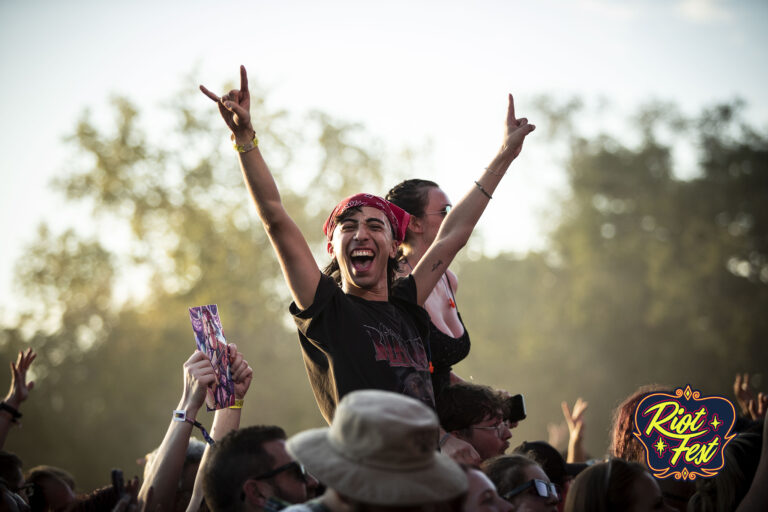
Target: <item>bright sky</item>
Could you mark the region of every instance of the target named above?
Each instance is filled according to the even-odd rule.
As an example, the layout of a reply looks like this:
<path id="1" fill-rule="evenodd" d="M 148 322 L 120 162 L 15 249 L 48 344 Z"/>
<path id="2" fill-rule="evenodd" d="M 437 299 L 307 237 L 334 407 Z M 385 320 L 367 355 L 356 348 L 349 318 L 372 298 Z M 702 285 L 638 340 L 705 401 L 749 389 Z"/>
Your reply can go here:
<path id="1" fill-rule="evenodd" d="M 46 184 L 64 169 L 71 152 L 61 139 L 73 130 L 78 115 L 86 106 L 102 116 L 112 93 L 123 93 L 138 102 L 144 121 L 151 124 L 153 107 L 182 87 L 196 88 L 197 83 L 184 83 L 184 78 L 194 67 L 212 89 L 237 78 L 238 64 L 245 64 L 253 78 L 271 89 L 273 104 L 298 112 L 315 108 L 351 121 L 359 121 L 391 147 L 432 142 L 434 164 L 420 176 L 438 180 L 451 197 L 458 199 L 492 157 L 500 141 L 507 91 L 515 93 L 518 114 L 525 114 L 528 100 L 541 92 L 564 98 L 577 93 L 593 100 L 604 96 L 626 112 L 653 98 L 675 101 L 691 114 L 703 106 L 738 96 L 747 100 L 752 121 L 768 129 L 768 30 L 768 4 L 761 0 L 536 0 L 437 1 L 397 0 L 382 2 L 328 0 L 212 1 L 186 0 L 113 2 L 89 1 L 0 0 L 0 124 L 2 247 L 0 254 L 0 314 L 11 309 L 14 297 L 11 281 L 14 262 L 34 236 L 35 226 L 44 220 L 58 229 L 71 225 L 89 231 L 87 212 L 67 210 Z M 536 143 L 535 132 L 481 221 L 489 248 L 522 251 L 541 244 L 539 216 L 552 190 L 562 186 L 562 175 L 546 163 L 547 147 Z"/>

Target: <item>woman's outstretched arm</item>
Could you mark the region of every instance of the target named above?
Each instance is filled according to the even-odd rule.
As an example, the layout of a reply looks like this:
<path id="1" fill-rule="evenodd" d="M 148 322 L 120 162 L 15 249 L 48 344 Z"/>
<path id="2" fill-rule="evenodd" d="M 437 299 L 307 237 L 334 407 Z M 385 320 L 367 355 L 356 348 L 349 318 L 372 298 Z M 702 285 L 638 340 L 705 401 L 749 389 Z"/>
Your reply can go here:
<path id="1" fill-rule="evenodd" d="M 512 162 L 520 153 L 526 136 L 534 130 L 535 126 L 528 123 L 526 118 L 516 118 L 513 98 L 510 93 L 503 144 L 498 153 L 486 169 L 472 185 L 467 193 L 451 210 L 443 222 L 435 240 L 413 270 L 412 274 L 416 282 L 419 304 L 423 305 L 432 290 L 460 249 L 464 246 L 502 178 Z"/>
<path id="2" fill-rule="evenodd" d="M 246 69 L 242 65 L 240 69 L 241 81 L 240 89 L 233 90 L 221 97 L 216 95 L 201 85 L 200 90 L 217 104 L 223 119 L 232 132 L 238 152 L 245 183 L 256 207 L 260 219 L 277 255 L 284 276 L 294 300 L 299 308 L 305 309 L 312 303 L 321 274 L 305 238 L 282 204 L 279 192 L 273 177 L 257 146 L 250 116 L 250 99 Z"/>

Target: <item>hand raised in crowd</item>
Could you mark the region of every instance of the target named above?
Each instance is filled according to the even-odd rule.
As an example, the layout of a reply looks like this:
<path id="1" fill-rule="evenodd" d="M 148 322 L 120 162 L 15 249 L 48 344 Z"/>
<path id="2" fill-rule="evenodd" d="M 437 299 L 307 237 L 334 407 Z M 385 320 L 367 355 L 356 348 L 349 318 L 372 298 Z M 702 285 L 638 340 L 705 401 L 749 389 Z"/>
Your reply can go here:
<path id="1" fill-rule="evenodd" d="M 580 397 L 575 402 L 572 411 L 566 401 L 561 402 L 562 411 L 565 418 L 569 433 L 569 438 L 567 459 L 567 463 L 586 462 L 586 455 L 583 447 L 584 431 L 584 422 L 583 415 L 589 404 Z"/>
<path id="2" fill-rule="evenodd" d="M 733 387 L 734 395 L 743 415 L 749 415 L 749 409 L 748 407 L 749 401 L 754 399 L 754 393 L 750 385 L 748 373 L 737 373 L 734 382 Z"/>
<path id="3" fill-rule="evenodd" d="M 757 398 L 749 401 L 748 405 L 748 409 L 750 417 L 754 420 L 764 420 L 766 416 L 766 412 L 768 409 L 768 395 L 767 395 L 759 391 Z"/>
<path id="4" fill-rule="evenodd" d="M 479 466 L 482 460 L 478 453 L 472 445 L 450 434 L 441 448 L 441 452 L 449 456 L 456 462 L 460 464 L 464 464 L 475 467 Z"/>
<path id="5" fill-rule="evenodd" d="M 180 422 L 172 420 L 167 432 L 150 465 L 145 472 L 145 479 L 139 493 L 139 499 L 147 503 L 149 490 L 153 488 L 154 504 L 164 510 L 171 510 L 171 508 L 183 467 L 190 434 L 192 427 L 188 422 Z M 198 411 L 205 401 L 209 389 L 216 381 L 216 375 L 210 360 L 203 352 L 197 350 L 183 363 L 183 377 L 184 383 L 182 396 L 176 409 L 186 411 L 186 419 L 196 420 Z"/>
<path id="6" fill-rule="evenodd" d="M 3 401 L 0 411 L 0 450 L 4 447 L 8 435 L 13 424 L 19 424 L 18 420 L 22 415 L 19 411 L 20 406 L 28 397 L 30 392 L 34 386 L 34 382 L 27 382 L 27 372 L 36 357 L 36 353 L 29 348 L 25 351 L 20 351 L 16 361 L 10 363 L 11 371 L 11 383 L 8 393 Z"/>
<path id="7" fill-rule="evenodd" d="M 138 476 L 126 482 L 124 492 L 112 510 L 112 512 L 148 512 L 152 510 L 153 487 L 149 488 L 143 501 L 138 499 L 139 487 L 140 489 Z M 158 511 L 162 510 L 158 506 L 153 510 Z"/>
<path id="8" fill-rule="evenodd" d="M 195 414 L 204 403 L 208 389 L 216 382 L 216 375 L 209 359 L 204 353 L 198 350 L 193 353 L 183 365 L 184 371 L 184 389 L 180 403 L 178 408 L 186 410 L 188 415 L 193 418 Z"/>
<path id="9" fill-rule="evenodd" d="M 768 395 L 761 392 L 757 393 L 750 383 L 750 377 L 748 373 L 738 374 L 737 372 L 734 382 L 734 395 L 741 410 L 741 414 L 754 420 L 758 420 L 764 418 L 768 407 Z"/>
<path id="10" fill-rule="evenodd" d="M 232 132 L 236 135 L 243 133 L 252 133 L 253 129 L 251 125 L 250 108 L 250 96 L 248 88 L 248 81 L 245 67 L 240 65 L 240 79 L 241 77 L 240 89 L 234 89 L 220 97 L 212 92 L 204 86 L 200 84 L 200 90 L 213 101 L 216 102 L 223 119 Z"/>
<path id="11" fill-rule="evenodd" d="M 9 405 L 13 407 L 18 408 L 20 404 L 28 398 L 29 392 L 34 388 L 34 382 L 26 382 L 27 372 L 37 355 L 30 347 L 25 351 L 19 351 L 16 362 L 10 362 L 11 372 L 11 383 L 9 391 L 4 401 Z"/>
<path id="12" fill-rule="evenodd" d="M 137 504 L 138 492 L 140 487 L 138 478 L 135 477 L 125 483 L 123 491 L 118 498 L 117 502 L 111 512 L 124 512 L 129 511 L 133 512 L 137 510 Z"/>
<path id="13" fill-rule="evenodd" d="M 525 137 L 535 129 L 535 125 L 528 124 L 528 118 L 516 118 L 515 113 L 514 100 L 512 94 L 509 94 L 509 102 L 504 134 L 504 140 L 501 151 L 501 154 L 510 162 L 516 158 L 520 154 Z"/>
<path id="14" fill-rule="evenodd" d="M 230 370 L 234 385 L 235 399 L 243 399 L 249 388 L 253 375 L 253 371 L 237 348 L 236 344 L 228 344 L 229 350 Z"/>

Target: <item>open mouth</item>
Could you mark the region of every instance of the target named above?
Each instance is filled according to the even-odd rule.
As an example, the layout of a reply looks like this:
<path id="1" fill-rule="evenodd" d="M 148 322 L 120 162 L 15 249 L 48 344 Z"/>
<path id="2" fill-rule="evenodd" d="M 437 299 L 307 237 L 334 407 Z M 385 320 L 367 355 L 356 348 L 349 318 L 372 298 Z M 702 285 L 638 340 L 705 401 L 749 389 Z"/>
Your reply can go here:
<path id="1" fill-rule="evenodd" d="M 350 255 L 350 259 L 352 266 L 356 272 L 365 272 L 371 268 L 375 255 L 373 251 L 369 249 L 355 249 Z"/>

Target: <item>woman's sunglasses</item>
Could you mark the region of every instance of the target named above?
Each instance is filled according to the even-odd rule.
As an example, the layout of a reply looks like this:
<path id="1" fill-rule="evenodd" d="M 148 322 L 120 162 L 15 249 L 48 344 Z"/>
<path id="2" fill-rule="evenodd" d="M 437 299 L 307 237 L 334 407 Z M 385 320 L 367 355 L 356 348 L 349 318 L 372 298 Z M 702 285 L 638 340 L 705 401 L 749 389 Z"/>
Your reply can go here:
<path id="1" fill-rule="evenodd" d="M 505 500 L 509 501 L 514 497 L 530 488 L 533 488 L 537 495 L 543 498 L 553 497 L 559 501 L 559 495 L 555 484 L 536 479 L 533 479 L 513 489 L 502 496 Z"/>

